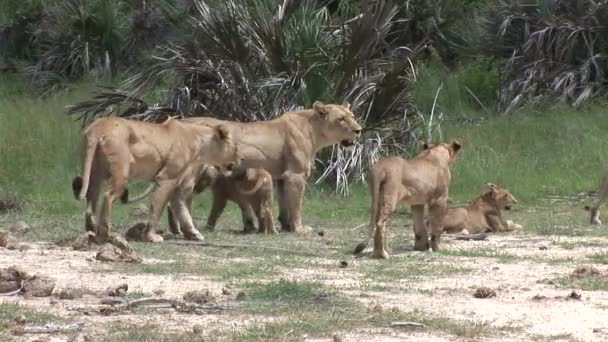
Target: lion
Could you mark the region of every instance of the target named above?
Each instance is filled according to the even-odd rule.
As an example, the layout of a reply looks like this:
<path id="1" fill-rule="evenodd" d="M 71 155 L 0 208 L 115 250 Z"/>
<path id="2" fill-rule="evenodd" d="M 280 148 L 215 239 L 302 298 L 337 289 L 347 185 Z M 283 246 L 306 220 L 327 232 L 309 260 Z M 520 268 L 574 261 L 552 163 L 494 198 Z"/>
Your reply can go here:
<path id="1" fill-rule="evenodd" d="M 434 251 L 439 249 L 442 230 L 441 222 L 446 212 L 449 185 L 451 180 L 451 168 L 458 152 L 462 146 L 457 140 L 450 143 L 424 144 L 421 151 L 412 159 L 405 159 L 398 157 L 385 157 L 374 163 L 367 174 L 367 182 L 371 197 L 369 233 L 365 241 L 356 246 L 354 253 L 358 254 L 364 250 L 370 239 L 374 238 L 374 247 L 372 255 L 375 258 L 389 258 L 386 250 L 385 233 L 388 222 L 398 203 L 403 202 L 410 205 L 413 217 L 413 226 L 415 237 L 414 250 L 423 251 L 430 249 L 424 218 L 425 204 L 429 209 L 429 219 L 431 234 L 430 246 Z"/>
<path id="2" fill-rule="evenodd" d="M 590 224 L 595 225 L 599 225 L 603 223 L 600 219 L 600 207 L 605 201 L 608 196 L 608 169 L 606 169 L 602 178 L 598 192 L 597 199 L 593 206 L 585 206 L 584 209 L 590 212 Z"/>
<path id="3" fill-rule="evenodd" d="M 142 240 L 152 242 L 162 242 L 162 238 L 158 233 L 158 221 L 166 204 L 169 199 L 186 229 L 188 238 L 202 240 L 202 235 L 184 218 L 190 214 L 184 207 L 189 194 L 175 190 L 193 188 L 196 182 L 195 178 L 206 164 L 215 164 L 228 167 L 239 162 L 238 146 L 234 140 L 230 128 L 223 125 L 208 127 L 170 119 L 161 124 L 137 121 L 116 117 L 103 117 L 95 120 L 82 132 L 81 176 L 75 178 L 72 183 L 74 193 L 80 201 L 86 199 L 85 229 L 95 231 L 97 242 L 105 242 L 109 238 L 110 228 L 111 207 L 118 197 L 127 198 L 126 186 L 129 179 L 137 179 L 154 183 L 144 195 L 151 192 L 150 209 L 147 225 Z M 103 203 L 95 221 L 94 217 L 99 194 L 105 180 L 110 180 L 110 187 L 103 195 Z"/>
<path id="4" fill-rule="evenodd" d="M 290 232 L 308 232 L 313 228 L 302 226 L 302 201 L 307 179 L 310 175 L 316 153 L 323 148 L 340 143 L 343 146 L 351 146 L 360 135 L 362 128 L 357 122 L 346 101 L 341 105 L 323 103 L 317 100 L 310 109 L 288 112 L 272 120 L 245 123 L 237 122 L 230 122 L 208 117 L 184 118 L 185 122 L 211 126 L 224 125 L 231 128 L 239 145 L 242 166 L 246 168 L 265 169 L 272 177 L 277 194 L 279 209 L 278 219 L 283 230 Z M 253 211 L 241 208 L 244 226 L 250 226 L 254 215 Z M 214 196 L 213 207 L 220 207 L 222 199 Z"/>
<path id="5" fill-rule="evenodd" d="M 487 183 L 477 197 L 467 206 L 448 208 L 442 222 L 443 232 L 452 233 L 456 233 L 461 232 L 467 234 L 474 234 L 492 232 L 501 232 L 512 231 L 521 229 L 521 225 L 515 224 L 511 220 L 505 221 L 500 210 L 511 210 L 512 206 L 517 203 L 517 199 L 506 189 L 492 183 Z"/>
<path id="6" fill-rule="evenodd" d="M 195 194 L 210 188 L 213 194 L 214 204 L 208 217 L 206 228 L 213 230 L 228 201 L 234 202 L 241 208 L 242 212 L 253 210 L 258 221 L 258 233 L 276 234 L 274 227 L 272 210 L 273 202 L 273 185 L 272 176 L 266 170 L 259 168 L 251 168 L 235 167 L 226 172 L 221 172 L 215 167 L 210 166 L 202 173 L 194 189 Z M 173 218 L 173 206 L 169 205 L 168 209 L 169 223 L 172 233 L 176 235 L 180 234 L 180 225 Z M 246 233 L 255 231 L 255 222 L 248 222 L 245 228 Z"/>

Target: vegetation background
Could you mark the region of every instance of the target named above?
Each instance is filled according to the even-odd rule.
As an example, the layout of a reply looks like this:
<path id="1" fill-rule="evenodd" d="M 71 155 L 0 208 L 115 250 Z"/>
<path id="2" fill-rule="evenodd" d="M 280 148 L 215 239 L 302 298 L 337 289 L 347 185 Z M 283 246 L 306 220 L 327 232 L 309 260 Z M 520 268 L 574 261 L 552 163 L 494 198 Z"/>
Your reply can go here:
<path id="1" fill-rule="evenodd" d="M 188 0 L 2 0 L 0 11 L 0 190 L 16 194 L 31 212 L 50 214 L 76 213 L 81 205 L 71 197 L 70 180 L 79 172 L 78 159 L 79 132 L 82 124 L 96 115 L 120 115 L 151 120 L 168 114 L 211 115 L 232 120 L 264 120 L 291 109 L 309 105 L 316 100 L 334 102 L 349 101 L 365 128 L 364 138 L 351 155 L 337 148 L 320 153 L 308 197 L 352 195 L 348 205 L 366 215 L 368 198 L 361 182 L 370 163 L 387 154 L 411 155 L 418 140 L 462 139 L 465 147 L 455 167 L 451 196 L 456 203 L 472 198 L 484 182 L 495 182 L 508 188 L 526 204 L 544 196 L 595 190 L 607 155 L 605 104 L 608 43 L 608 4 L 602 1 L 512 0 L 415 0 L 399 1 L 377 0 L 236 0 L 214 1 Z"/>

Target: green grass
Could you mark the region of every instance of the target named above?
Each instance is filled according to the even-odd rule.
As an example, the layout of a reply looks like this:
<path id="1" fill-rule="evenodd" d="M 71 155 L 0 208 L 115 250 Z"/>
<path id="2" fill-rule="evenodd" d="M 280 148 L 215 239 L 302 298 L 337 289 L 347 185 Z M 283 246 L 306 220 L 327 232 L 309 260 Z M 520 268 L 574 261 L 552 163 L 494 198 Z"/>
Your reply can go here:
<path id="1" fill-rule="evenodd" d="M 16 326 L 15 319 L 20 317 L 24 317 L 27 324 L 42 324 L 51 322 L 60 323 L 66 321 L 63 318 L 53 314 L 39 310 L 33 309 L 31 307 L 17 304 L 7 303 L 0 303 L 0 331 L 7 331 L 11 328 Z"/>

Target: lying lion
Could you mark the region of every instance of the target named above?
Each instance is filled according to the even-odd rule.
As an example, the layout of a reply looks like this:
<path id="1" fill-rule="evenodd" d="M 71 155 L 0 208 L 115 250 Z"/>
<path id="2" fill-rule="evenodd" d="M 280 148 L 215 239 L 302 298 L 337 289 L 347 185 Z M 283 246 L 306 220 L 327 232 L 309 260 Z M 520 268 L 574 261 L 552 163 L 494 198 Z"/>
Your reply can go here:
<path id="1" fill-rule="evenodd" d="M 267 170 L 272 177 L 277 194 L 279 209 L 279 219 L 282 229 L 292 232 L 311 230 L 302 224 L 302 202 L 306 184 L 316 153 L 323 148 L 340 143 L 344 146 L 350 146 L 360 134 L 362 128 L 356 121 L 348 103 L 340 104 L 325 104 L 316 100 L 311 109 L 307 109 L 285 113 L 272 120 L 246 123 L 225 121 L 208 117 L 187 118 L 182 121 L 210 126 L 224 125 L 231 129 L 239 145 L 243 168 L 261 168 Z M 242 214 L 245 230 L 250 229 L 254 214 L 252 210 L 242 210 Z M 224 199 L 214 196 L 213 207 L 219 207 Z"/>
<path id="2" fill-rule="evenodd" d="M 522 229 L 521 225 L 515 224 L 511 220 L 505 221 L 502 216 L 501 210 L 511 210 L 512 205 L 517 203 L 516 198 L 506 189 L 492 183 L 488 183 L 470 205 L 461 207 L 448 208 L 447 213 L 443 219 L 442 223 L 443 227 L 443 232 L 452 233 L 456 233 L 461 232 L 467 234 L 474 234 L 492 232 L 502 232 L 518 230 Z"/>
<path id="3" fill-rule="evenodd" d="M 271 234 L 277 233 L 274 227 L 272 211 L 273 201 L 273 184 L 271 175 L 263 169 L 236 167 L 227 172 L 222 172 L 215 167 L 209 166 L 203 171 L 194 189 L 194 193 L 200 193 L 210 188 L 213 194 L 214 204 L 206 222 L 208 230 L 214 228 L 228 201 L 232 201 L 240 207 L 243 213 L 252 210 L 257 218 L 260 233 Z M 179 224 L 173 218 L 174 207 L 170 205 L 168 210 L 170 228 L 173 234 L 178 235 L 181 230 Z M 246 232 L 251 232 L 255 230 L 255 222 L 248 222 Z"/>
<path id="4" fill-rule="evenodd" d="M 164 123 L 158 124 L 131 120 L 115 117 L 105 117 L 94 120 L 82 133 L 82 175 L 74 179 L 72 183 L 74 194 L 80 199 L 86 199 L 85 229 L 96 231 L 97 242 L 104 242 L 109 238 L 111 210 L 113 202 L 119 197 L 125 195 L 126 186 L 129 179 L 138 179 L 155 183 L 152 189 L 149 218 L 143 237 L 144 241 L 159 242 L 164 239 L 157 233 L 159 219 L 168 200 L 172 201 L 174 208 L 179 208 L 179 217 L 191 216 L 183 203 L 191 195 L 182 193 L 183 189 L 192 189 L 195 184 L 195 178 L 206 164 L 228 165 L 239 161 L 237 145 L 229 128 L 222 125 L 212 127 L 197 125 L 170 119 Z M 97 209 L 98 197 L 105 180 L 109 180 L 110 187 L 103 195 L 103 203 L 95 221 L 93 217 Z M 187 222 L 181 222 L 187 227 L 188 238 L 200 240 L 203 236 Z"/>
<path id="5" fill-rule="evenodd" d="M 410 204 L 412 213 L 415 237 L 414 250 L 428 250 L 429 244 L 424 218 L 425 205 L 429 207 L 431 238 L 430 246 L 434 251 L 439 249 L 441 233 L 441 222 L 446 212 L 448 192 L 448 188 L 451 180 L 451 168 L 457 153 L 461 148 L 461 143 L 454 141 L 450 143 L 430 144 L 424 144 L 421 151 L 413 159 L 405 159 L 398 157 L 391 157 L 383 158 L 374 163 L 368 173 L 367 181 L 372 201 L 371 206 L 369 232 L 367 239 L 355 248 L 355 254 L 361 253 L 373 236 L 374 240 L 373 258 L 388 258 L 385 239 L 385 230 L 391 216 L 399 202 Z"/>

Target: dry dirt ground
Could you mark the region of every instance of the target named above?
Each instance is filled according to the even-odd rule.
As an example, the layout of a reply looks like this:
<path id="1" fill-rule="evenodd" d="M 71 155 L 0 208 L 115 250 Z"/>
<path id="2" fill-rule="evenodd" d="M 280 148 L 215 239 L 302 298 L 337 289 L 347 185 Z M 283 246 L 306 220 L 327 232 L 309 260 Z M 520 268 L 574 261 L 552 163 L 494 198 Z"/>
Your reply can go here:
<path id="1" fill-rule="evenodd" d="M 239 235 L 236 228 L 237 220 L 228 220 L 214 232 L 206 232 L 207 242 L 243 244 L 232 248 L 178 245 L 178 240 L 168 240 L 158 245 L 132 243 L 143 263 L 103 262 L 95 260 L 96 251 L 74 251 L 66 242 L 78 237 L 79 218 L 63 223 L 70 227 L 63 238 L 42 241 L 30 232 L 47 224 L 33 220 L 28 232 L 11 232 L 30 248 L 14 249 L 0 248 L 0 268 L 16 265 L 28 273 L 50 276 L 57 282 L 51 297 L 29 297 L 22 294 L 0 297 L 0 341 L 381 341 L 608 341 L 608 227 L 592 227 L 584 224 L 587 215 L 583 211 L 550 210 L 553 204 L 547 202 L 546 207 L 512 213 L 512 218 L 524 224 L 524 232 L 493 235 L 483 241 L 444 241 L 445 250 L 437 253 L 411 251 L 411 232 L 402 226 L 408 223 L 408 214 L 403 214 L 393 222 L 390 239 L 391 259 L 374 261 L 368 254 L 356 258 L 350 252 L 363 235 L 364 227 L 317 223 L 315 233 L 301 236 L 282 233 L 278 236 Z M 104 290 L 126 283 L 129 290 L 117 297 L 108 297 Z M 174 300 L 173 306 L 167 302 L 128 306 L 143 298 Z M 66 290 L 79 290 L 85 294 L 80 298 L 60 299 Z M 65 331 L 49 333 L 41 327 L 51 322 Z M 0 222 L 8 229 L 20 217 L 10 216 Z M 192 291 L 203 292 L 197 304 L 186 294 Z M 550 213 L 541 219 L 535 213 L 545 210 Z M 263 246 L 281 247 L 286 250 L 270 250 Z M 488 298 L 476 298 L 475 293 L 481 293 Z M 36 333 L 27 333 L 33 329 L 43 329 Z"/>

